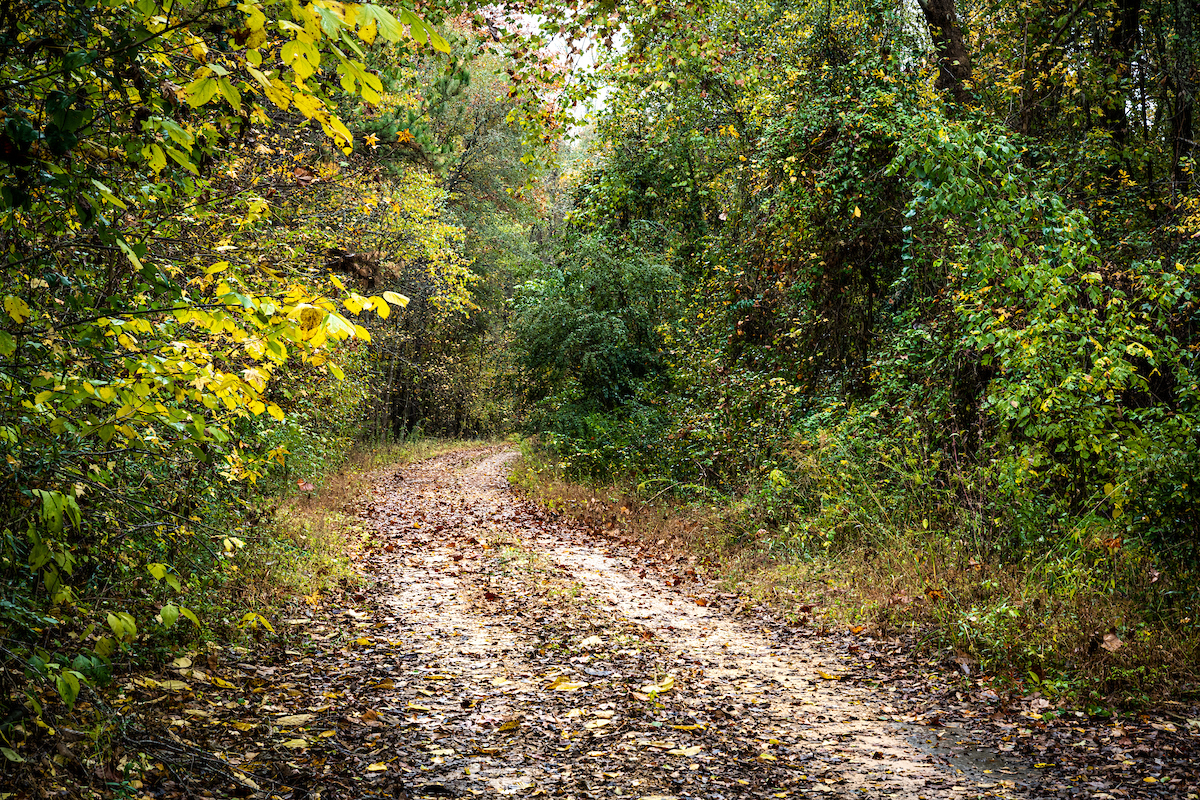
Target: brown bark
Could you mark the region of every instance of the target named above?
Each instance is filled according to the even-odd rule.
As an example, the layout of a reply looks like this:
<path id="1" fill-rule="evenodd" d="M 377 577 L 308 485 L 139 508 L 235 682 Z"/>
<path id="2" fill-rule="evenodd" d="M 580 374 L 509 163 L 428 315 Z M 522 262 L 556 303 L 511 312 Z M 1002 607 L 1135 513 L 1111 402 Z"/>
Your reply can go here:
<path id="1" fill-rule="evenodd" d="M 962 103 L 967 99 L 966 84 L 972 73 L 971 59 L 966 47 L 962 29 L 956 15 L 954 0 L 918 0 L 929 30 L 937 55 L 938 75 L 934 86 L 940 90 L 949 90 L 956 103 Z"/>

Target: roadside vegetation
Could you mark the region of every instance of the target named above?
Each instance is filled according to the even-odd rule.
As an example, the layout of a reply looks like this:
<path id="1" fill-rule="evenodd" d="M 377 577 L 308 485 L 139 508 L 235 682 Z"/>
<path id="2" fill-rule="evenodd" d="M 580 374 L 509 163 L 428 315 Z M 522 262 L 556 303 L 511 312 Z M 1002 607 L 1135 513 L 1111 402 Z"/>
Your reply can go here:
<path id="1" fill-rule="evenodd" d="M 538 490 L 557 498 L 557 476 L 598 488 L 562 490 L 575 506 L 619 492 L 609 510 L 649 505 L 652 524 L 709 551 L 724 571 L 733 562 L 751 590 L 844 624 L 923 631 L 930 644 L 1024 685 L 1094 703 L 1195 691 L 1200 639 L 1197 533 L 1197 237 L 1192 87 L 1175 76 L 1196 54 L 1192 14 L 1160 3 L 1038 4 L 1029 16 L 1001 4 L 937 2 L 906 10 L 883 4 L 730 3 L 643 8 L 630 23 L 632 45 L 601 60 L 608 96 L 590 146 L 575 163 L 566 227 L 554 259 L 515 295 L 514 351 L 528 410 L 525 420 L 553 482 Z"/>
<path id="2" fill-rule="evenodd" d="M 358 532 L 346 507 L 370 467 L 418 456 L 430 438 L 530 437 L 523 486 L 547 502 L 704 553 L 732 586 L 818 625 L 916 632 L 964 666 L 1092 706 L 1194 693 L 1200 652 L 1197 321 L 1200 219 L 1193 138 L 1197 38 L 1190 9 L 1148 0 L 1068 5 L 1046 0 L 1021 17 L 1003 2 L 681 4 L 554 3 L 410 8 L 399 4 L 41 0 L 0 10 L 0 387 L 0 750 L 6 770 L 50 749 L 62 719 L 88 719 L 98 741 L 108 718 L 105 685 L 186 645 L 271 635 L 274 610 L 348 589 Z"/>
<path id="3" fill-rule="evenodd" d="M 552 149 L 553 137 L 540 138 L 543 82 L 534 78 L 518 91 L 503 69 L 525 37 L 495 42 L 483 19 L 369 4 L 105 2 L 51 0 L 5 8 L 0 40 L 0 240 L 6 260 L 0 292 L 0 776 L 33 768 L 66 736 L 85 732 L 98 747 L 120 748 L 112 691 L 118 683 L 186 650 L 273 635 L 280 608 L 348 590 L 355 579 L 348 562 L 362 542 L 349 505 L 369 469 L 458 446 L 435 438 L 481 439 L 510 429 L 514 406 L 498 388 L 506 361 L 483 357 L 497 348 L 506 285 L 531 257 L 525 234 L 536 215 L 535 163 Z"/>

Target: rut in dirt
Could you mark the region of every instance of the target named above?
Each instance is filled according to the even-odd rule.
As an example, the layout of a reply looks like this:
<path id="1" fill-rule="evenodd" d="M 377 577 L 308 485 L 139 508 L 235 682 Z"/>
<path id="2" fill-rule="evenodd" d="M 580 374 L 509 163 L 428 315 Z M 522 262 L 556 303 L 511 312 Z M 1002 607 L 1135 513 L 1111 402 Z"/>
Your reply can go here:
<path id="1" fill-rule="evenodd" d="M 387 773 L 410 796 L 505 794 L 593 797 L 782 797 L 811 795 L 865 798 L 1005 797 L 1019 794 L 1034 777 L 996 753 L 982 752 L 960 731 L 948 741 L 975 753 L 976 763 L 951 764 L 947 753 L 918 745 L 946 738 L 947 732 L 903 724 L 886 688 L 862 678 L 863 669 L 845 652 L 734 617 L 716 603 L 698 604 L 703 585 L 672 587 L 580 525 L 519 500 L 507 485 L 507 468 L 517 454 L 499 449 L 470 460 L 461 455 L 431 460 L 381 482 L 363 516 L 377 531 L 379 546 L 369 559 L 386 625 L 421 643 L 388 683 L 397 696 L 375 711 L 426 742 L 423 758 L 396 758 Z"/>

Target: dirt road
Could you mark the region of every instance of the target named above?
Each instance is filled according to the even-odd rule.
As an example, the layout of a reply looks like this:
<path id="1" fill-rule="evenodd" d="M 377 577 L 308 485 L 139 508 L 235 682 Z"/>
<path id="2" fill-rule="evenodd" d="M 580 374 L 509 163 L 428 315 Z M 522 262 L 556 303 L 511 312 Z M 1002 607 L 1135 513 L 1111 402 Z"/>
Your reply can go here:
<path id="1" fill-rule="evenodd" d="M 1019 714 L 996 706 L 909 660 L 904 643 L 774 626 L 704 583 L 686 559 L 654 568 L 639 551 L 602 538 L 578 523 L 518 500 L 505 480 L 514 452 L 496 448 L 444 456 L 380 475 L 358 516 L 373 535 L 360 565 L 370 585 L 333 607 L 315 604 L 288 620 L 290 646 L 268 645 L 236 664 L 210 657 L 204 670 L 180 668 L 181 679 L 205 683 L 205 692 L 183 698 L 173 730 L 141 746 L 166 763 L 145 793 L 159 797 L 234 795 L 296 799 L 502 796 L 584 798 L 776 798 L 1195 797 L 1196 769 L 1188 754 L 1194 732 L 1164 719 L 1127 723 L 1052 720 L 1036 697 Z"/>
<path id="2" fill-rule="evenodd" d="M 834 797 L 921 797 L 1008 796 L 1028 772 L 998 758 L 991 765 L 962 769 L 912 739 L 937 740 L 937 733 L 890 721 L 899 715 L 885 691 L 859 682 L 846 656 L 802 638 L 787 639 L 707 604 L 698 585 L 673 586 L 570 522 L 516 501 L 505 479 L 513 451 L 497 451 L 448 470 L 461 456 L 427 462 L 379 485 L 366 516 L 384 544 L 371 561 L 383 607 L 389 611 L 388 634 L 423 643 L 404 666 L 405 684 L 385 707 L 428 744 L 426 759 L 397 759 L 394 777 L 411 793 L 545 793 L 581 797 L 781 797 L 819 793 Z"/>

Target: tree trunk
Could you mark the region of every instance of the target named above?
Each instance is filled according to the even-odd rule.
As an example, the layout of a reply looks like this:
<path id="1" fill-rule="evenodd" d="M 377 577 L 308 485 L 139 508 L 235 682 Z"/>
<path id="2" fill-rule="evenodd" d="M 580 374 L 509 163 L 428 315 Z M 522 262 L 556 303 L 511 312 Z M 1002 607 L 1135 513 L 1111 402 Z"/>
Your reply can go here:
<path id="1" fill-rule="evenodd" d="M 963 32 L 956 15 L 954 0 L 918 0 L 929 30 L 937 55 L 938 74 L 935 85 L 938 90 L 949 90 L 956 103 L 964 103 L 967 97 L 966 84 L 972 73 L 972 64 L 964 40 Z"/>

